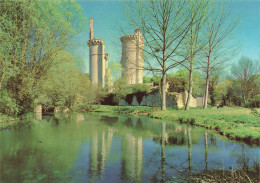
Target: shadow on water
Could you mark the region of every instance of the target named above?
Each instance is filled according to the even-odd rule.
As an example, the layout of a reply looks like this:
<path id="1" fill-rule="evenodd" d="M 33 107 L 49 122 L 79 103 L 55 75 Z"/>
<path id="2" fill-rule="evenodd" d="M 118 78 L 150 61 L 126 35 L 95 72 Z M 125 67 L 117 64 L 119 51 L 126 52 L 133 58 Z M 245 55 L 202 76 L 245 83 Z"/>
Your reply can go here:
<path id="1" fill-rule="evenodd" d="M 51 115 L 45 116 L 40 120 L 30 120 L 10 129 L 0 132 L 0 182 L 73 182 L 77 183 L 86 182 L 147 182 L 188 181 L 190 176 L 196 173 L 207 170 L 225 169 L 231 171 L 230 167 L 237 168 L 241 167 L 248 169 L 254 164 L 259 164 L 260 151 L 258 147 L 251 147 L 245 144 L 231 141 L 212 132 L 199 128 L 175 123 L 171 124 L 165 123 L 164 121 L 154 120 L 144 117 L 137 117 L 121 115 L 119 116 L 96 114 L 75 113 L 70 115 Z"/>

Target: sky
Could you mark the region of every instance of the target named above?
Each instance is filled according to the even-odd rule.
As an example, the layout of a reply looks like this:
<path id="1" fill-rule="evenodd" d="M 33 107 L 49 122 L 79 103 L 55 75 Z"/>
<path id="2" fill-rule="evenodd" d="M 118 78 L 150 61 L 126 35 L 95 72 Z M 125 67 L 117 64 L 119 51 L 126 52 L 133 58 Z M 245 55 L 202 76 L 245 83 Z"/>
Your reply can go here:
<path id="1" fill-rule="evenodd" d="M 125 34 L 122 32 L 122 28 L 128 34 L 133 34 L 135 29 L 136 28 L 130 27 L 126 27 L 127 19 L 124 12 L 124 0 L 78 0 L 78 2 L 82 7 L 85 15 L 87 19 L 92 18 L 94 19 L 94 37 L 99 38 L 103 40 L 105 44 L 105 52 L 109 54 L 109 62 L 120 62 L 121 56 L 121 45 L 120 38 Z M 260 62 L 260 0 L 227 0 L 230 5 L 230 10 L 231 16 L 239 17 L 240 22 L 233 33 L 232 39 L 239 48 L 238 52 L 232 57 L 231 61 L 232 63 L 238 61 L 241 56 L 245 56 Z M 76 38 L 79 44 L 77 49 L 77 53 L 84 61 L 85 65 L 83 71 L 87 73 L 89 72 L 89 55 L 88 57 L 89 50 L 87 43 L 89 36 L 89 25 L 87 30 L 79 34 Z M 89 24 L 88 20 L 86 23 Z"/>

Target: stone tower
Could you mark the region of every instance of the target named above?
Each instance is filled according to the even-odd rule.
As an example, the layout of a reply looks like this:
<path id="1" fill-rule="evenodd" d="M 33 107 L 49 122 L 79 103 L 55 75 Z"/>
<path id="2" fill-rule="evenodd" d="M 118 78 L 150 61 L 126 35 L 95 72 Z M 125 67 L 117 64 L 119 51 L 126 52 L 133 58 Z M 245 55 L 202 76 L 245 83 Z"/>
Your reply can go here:
<path id="1" fill-rule="evenodd" d="M 121 37 L 122 48 L 122 52 L 121 63 L 123 70 L 122 75 L 125 75 L 127 79 L 127 84 L 132 84 L 143 83 L 143 55 L 144 39 L 140 30 L 138 28 L 133 35 L 128 35 Z"/>
<path id="2" fill-rule="evenodd" d="M 90 29 L 90 33 L 88 42 L 89 50 L 89 66 L 90 80 L 92 85 L 96 85 L 100 87 L 104 87 L 105 85 L 105 75 L 107 67 L 108 58 L 108 54 L 106 53 L 105 52 L 105 46 L 104 42 L 100 39 L 96 38 L 94 38 L 93 24 L 93 18 L 91 18 L 89 19 Z"/>

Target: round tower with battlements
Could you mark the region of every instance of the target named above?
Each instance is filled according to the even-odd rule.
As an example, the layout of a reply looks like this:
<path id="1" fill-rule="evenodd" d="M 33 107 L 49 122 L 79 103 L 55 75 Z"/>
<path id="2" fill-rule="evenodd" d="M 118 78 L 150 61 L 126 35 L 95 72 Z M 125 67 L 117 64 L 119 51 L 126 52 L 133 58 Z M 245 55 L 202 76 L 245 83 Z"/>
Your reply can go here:
<path id="1" fill-rule="evenodd" d="M 105 85 L 105 75 L 107 64 L 108 59 L 108 55 L 109 54 L 105 53 L 105 46 L 104 42 L 100 39 L 94 38 L 93 23 L 93 19 L 91 18 L 89 19 L 90 27 L 90 37 L 88 41 L 89 51 L 89 66 L 90 80 L 92 85 L 96 85 L 100 87 L 104 87 Z"/>
<path id="2" fill-rule="evenodd" d="M 133 35 L 128 35 L 121 37 L 122 49 L 121 65 L 123 70 L 122 73 L 123 76 L 126 76 L 127 84 L 132 84 L 143 83 L 143 65 L 144 67 L 143 61 L 143 57 L 144 39 L 140 30 L 138 28 Z"/>

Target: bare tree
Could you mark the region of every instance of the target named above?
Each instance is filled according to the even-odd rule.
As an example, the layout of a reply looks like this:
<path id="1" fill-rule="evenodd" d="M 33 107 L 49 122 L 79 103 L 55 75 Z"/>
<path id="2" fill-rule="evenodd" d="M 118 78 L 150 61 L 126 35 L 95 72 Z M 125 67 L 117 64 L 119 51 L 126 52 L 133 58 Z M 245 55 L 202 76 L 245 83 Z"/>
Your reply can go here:
<path id="1" fill-rule="evenodd" d="M 198 67 L 201 71 L 205 73 L 206 84 L 205 85 L 204 103 L 203 108 L 207 108 L 208 91 L 209 85 L 209 81 L 212 74 L 218 70 L 225 68 L 227 62 L 231 56 L 230 52 L 233 48 L 227 44 L 230 37 L 238 22 L 237 20 L 232 19 L 229 13 L 229 9 L 226 9 L 227 5 L 224 0 L 221 5 L 215 2 L 217 1 L 212 1 L 212 4 L 208 4 L 208 14 L 204 29 L 204 33 L 207 43 L 203 51 L 203 57 L 201 61 L 202 62 L 198 62 L 199 67 Z"/>
<path id="2" fill-rule="evenodd" d="M 190 23 L 189 31 L 188 31 L 187 35 L 184 40 L 183 44 L 184 52 L 184 57 L 186 56 L 188 61 L 183 64 L 182 64 L 189 72 L 189 87 L 187 100 L 185 106 L 185 110 L 189 110 L 193 87 L 193 77 L 194 63 L 197 59 L 196 60 L 196 56 L 200 50 L 201 51 L 205 45 L 205 41 L 202 40 L 202 30 L 207 14 L 207 10 L 208 0 L 191 0 L 193 1 L 188 1 L 188 4 L 186 8 L 187 15 L 187 19 Z"/>
<path id="3" fill-rule="evenodd" d="M 231 72 L 233 76 L 239 84 L 239 89 L 241 94 L 242 102 L 243 102 L 245 107 L 248 107 L 249 101 L 253 99 L 254 101 L 254 96 L 255 96 L 260 93 L 259 90 L 259 83 L 257 86 L 257 80 L 259 79 L 260 75 L 260 65 L 256 62 L 254 63 L 253 61 L 246 57 L 242 57 L 236 64 L 232 65 L 231 70 Z"/>
<path id="4" fill-rule="evenodd" d="M 180 47 L 180 46 L 183 41 L 189 30 L 190 25 L 190 21 L 184 16 L 186 8 L 187 1 L 159 0 L 137 0 L 135 1 L 128 1 L 128 6 L 129 12 L 127 13 L 132 24 L 132 25 L 141 30 L 143 34 L 145 47 L 144 46 L 143 52 L 145 56 L 145 64 L 142 69 L 144 69 L 153 72 L 154 75 L 160 75 L 161 77 L 160 85 L 161 99 L 161 110 L 166 110 L 166 74 L 168 71 L 184 62 L 186 60 L 181 56 L 176 54 Z"/>

